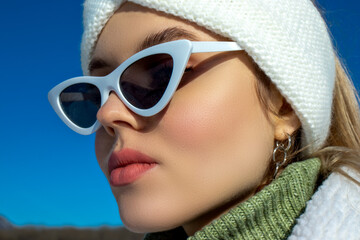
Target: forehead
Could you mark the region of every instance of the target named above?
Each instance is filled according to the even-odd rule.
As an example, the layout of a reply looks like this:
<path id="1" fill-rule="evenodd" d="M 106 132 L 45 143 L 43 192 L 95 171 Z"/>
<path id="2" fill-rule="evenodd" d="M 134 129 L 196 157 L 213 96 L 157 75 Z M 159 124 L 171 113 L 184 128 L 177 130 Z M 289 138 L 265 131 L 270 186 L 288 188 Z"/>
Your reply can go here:
<path id="1" fill-rule="evenodd" d="M 155 34 L 170 28 L 177 28 L 182 29 L 191 34 L 195 40 L 209 41 L 216 40 L 221 40 L 225 39 L 195 24 L 179 18 L 160 12 L 147 8 L 128 2 L 126 2 L 121 6 L 109 20 L 102 31 L 97 42 L 93 55 L 93 58 L 100 58 L 109 61 L 116 61 L 116 64 L 119 64 L 138 51 L 139 45 L 148 37 Z M 176 38 L 189 38 L 185 36 L 181 37 L 180 35 Z"/>

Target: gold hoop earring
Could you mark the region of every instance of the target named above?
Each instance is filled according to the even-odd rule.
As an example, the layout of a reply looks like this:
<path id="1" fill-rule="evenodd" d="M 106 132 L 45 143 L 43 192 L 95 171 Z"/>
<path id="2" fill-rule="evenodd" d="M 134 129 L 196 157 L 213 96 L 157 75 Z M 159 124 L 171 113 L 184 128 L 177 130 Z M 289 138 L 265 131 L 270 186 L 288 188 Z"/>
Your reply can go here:
<path id="1" fill-rule="evenodd" d="M 275 179 L 277 175 L 280 168 L 280 167 L 284 166 L 287 160 L 287 154 L 290 149 L 292 144 L 292 140 L 290 135 L 287 132 L 286 134 L 288 138 L 287 141 L 287 146 L 285 147 L 284 143 L 282 143 L 278 141 L 276 141 L 276 146 L 273 152 L 273 161 L 275 164 L 275 171 L 273 177 Z M 282 152 L 284 157 L 282 161 L 276 161 L 276 153 L 278 152 Z"/>

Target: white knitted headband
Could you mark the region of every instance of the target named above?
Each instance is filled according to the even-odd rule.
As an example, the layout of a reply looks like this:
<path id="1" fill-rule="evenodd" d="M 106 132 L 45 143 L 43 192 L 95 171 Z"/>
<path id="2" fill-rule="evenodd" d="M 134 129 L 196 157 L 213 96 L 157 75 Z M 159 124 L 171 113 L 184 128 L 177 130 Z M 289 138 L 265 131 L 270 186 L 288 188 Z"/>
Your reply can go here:
<path id="1" fill-rule="evenodd" d="M 327 137 L 331 119 L 332 95 L 335 76 L 335 59 L 331 41 L 324 21 L 311 0 L 127 0 L 137 4 L 186 19 L 237 42 L 253 59 L 274 83 L 296 112 L 302 124 L 305 137 L 305 144 L 311 144 L 310 152 L 317 150 L 322 146 Z M 125 0 L 86 0 L 84 4 L 84 30 L 81 48 L 82 67 L 84 74 L 88 75 L 88 65 L 96 42 L 101 31 L 109 19 Z"/>

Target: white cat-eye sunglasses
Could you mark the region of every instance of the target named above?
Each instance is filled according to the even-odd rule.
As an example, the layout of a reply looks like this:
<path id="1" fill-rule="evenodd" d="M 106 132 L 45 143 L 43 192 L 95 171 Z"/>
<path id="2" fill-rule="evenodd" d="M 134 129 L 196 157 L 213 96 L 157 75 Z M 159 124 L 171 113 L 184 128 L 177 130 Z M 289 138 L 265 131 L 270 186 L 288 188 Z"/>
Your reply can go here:
<path id="1" fill-rule="evenodd" d="M 55 111 L 65 124 L 78 133 L 86 135 L 90 134 L 98 130 L 101 125 L 97 120 L 96 115 L 101 106 L 107 101 L 110 92 L 114 91 L 125 105 L 131 110 L 137 114 L 146 117 L 152 116 L 158 113 L 168 104 L 179 84 L 186 68 L 191 53 L 212 52 L 238 51 L 243 49 L 235 42 L 230 42 L 177 40 L 153 46 L 136 53 L 125 61 L 112 72 L 106 76 L 101 77 L 85 76 L 72 78 L 61 83 L 54 87 L 48 94 L 49 101 Z"/>

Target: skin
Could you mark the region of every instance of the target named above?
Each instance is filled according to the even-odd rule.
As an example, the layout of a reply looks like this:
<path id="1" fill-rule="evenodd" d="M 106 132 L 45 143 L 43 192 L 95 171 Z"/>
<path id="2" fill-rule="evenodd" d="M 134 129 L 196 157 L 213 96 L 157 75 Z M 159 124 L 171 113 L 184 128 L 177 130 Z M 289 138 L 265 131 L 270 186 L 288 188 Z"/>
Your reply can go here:
<path id="1" fill-rule="evenodd" d="M 283 140 L 286 132 L 290 134 L 300 126 L 294 111 L 288 111 L 282 118 L 271 115 L 267 118 L 256 94 L 256 78 L 254 65 L 244 51 L 220 53 L 200 53 L 192 55 L 188 64 L 193 69 L 184 76 L 184 82 L 177 91 L 168 105 L 161 113 L 149 118 L 139 116 L 128 109 L 119 99 L 115 93 L 111 93 L 107 101 L 98 112 L 97 117 L 103 126 L 96 134 L 95 148 L 98 162 L 105 175 L 109 179 L 107 164 L 111 153 L 126 148 L 134 149 L 156 160 L 159 164 L 129 185 L 118 187 L 110 186 L 117 202 L 121 218 L 126 227 L 135 232 L 154 232 L 168 230 L 182 225 L 189 236 L 236 205 L 252 196 L 264 179 L 273 149 L 274 139 Z M 100 59 L 107 64 L 93 70 L 92 75 L 106 75 L 136 52 L 137 46 L 149 35 L 171 27 L 180 27 L 194 34 L 199 41 L 216 41 L 224 39 L 192 23 L 130 3 L 124 3 L 111 18 L 101 33 L 92 57 Z M 277 91 L 271 99 L 277 111 L 281 109 L 285 101 Z"/>

